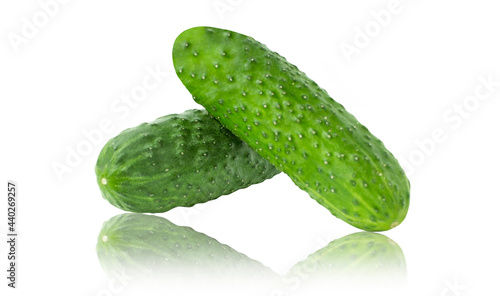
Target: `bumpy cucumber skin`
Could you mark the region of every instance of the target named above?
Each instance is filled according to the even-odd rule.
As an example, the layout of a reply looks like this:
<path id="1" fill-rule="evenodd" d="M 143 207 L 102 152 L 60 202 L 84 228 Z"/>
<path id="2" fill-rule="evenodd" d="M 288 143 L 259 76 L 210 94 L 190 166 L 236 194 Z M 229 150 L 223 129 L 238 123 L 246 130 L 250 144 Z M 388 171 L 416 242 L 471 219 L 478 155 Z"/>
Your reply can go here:
<path id="1" fill-rule="evenodd" d="M 263 264 L 204 234 L 196 231 L 189 227 L 175 225 L 164 218 L 151 215 L 136 213 L 125 213 L 113 217 L 104 223 L 98 237 L 96 250 L 101 266 L 106 273 L 112 276 L 118 276 L 122 273 L 139 278 L 162 278 L 171 277 L 173 273 L 181 277 L 186 276 L 193 277 L 216 276 L 247 275 L 253 277 L 278 277 L 275 273 Z"/>
<path id="2" fill-rule="evenodd" d="M 181 114 L 167 115 L 149 123 L 144 123 L 136 127 L 125 130 L 106 144 L 100 153 L 95 170 L 99 186 L 104 198 L 113 205 L 125 211 L 147 213 L 155 213 L 164 212 L 179 206 L 186 207 L 205 202 L 263 181 L 279 173 L 269 162 L 261 157 L 245 143 L 235 136 L 204 110 L 189 110 Z"/>
<path id="3" fill-rule="evenodd" d="M 388 151 L 380 140 L 374 136 L 325 91 L 287 60 L 252 38 L 235 32 L 209 27 L 195 27 L 182 32 L 176 39 L 173 49 L 173 60 L 177 75 L 193 96 L 194 100 L 203 106 L 226 127 L 279 169 L 289 175 L 296 185 L 305 191 L 334 215 L 358 228 L 369 231 L 384 231 L 399 225 L 405 218 L 409 206 L 410 184 L 403 170 L 393 155 Z"/>

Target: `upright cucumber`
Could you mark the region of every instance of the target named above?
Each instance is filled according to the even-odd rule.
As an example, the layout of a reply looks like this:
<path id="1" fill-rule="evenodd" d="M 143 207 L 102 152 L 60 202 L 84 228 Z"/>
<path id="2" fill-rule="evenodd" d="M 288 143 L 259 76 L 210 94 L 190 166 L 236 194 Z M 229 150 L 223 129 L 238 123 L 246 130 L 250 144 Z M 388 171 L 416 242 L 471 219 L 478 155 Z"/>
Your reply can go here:
<path id="1" fill-rule="evenodd" d="M 391 229 L 402 222 L 408 211 L 410 186 L 403 170 L 393 155 L 388 151 L 380 140 L 374 136 L 325 91 L 287 60 L 252 38 L 235 32 L 209 27 L 195 27 L 182 32 L 176 39 L 173 49 L 173 60 L 177 75 L 193 96 L 194 100 L 203 106 L 226 127 L 279 169 L 286 173 L 303 190 L 337 217 L 363 230 L 380 231 Z"/>
<path id="2" fill-rule="evenodd" d="M 125 130 L 106 144 L 100 153 L 95 170 L 103 197 L 115 206 L 126 211 L 155 213 L 164 212 L 179 206 L 187 207 L 214 199 L 221 196 L 263 181 L 279 173 L 269 162 L 261 157 L 246 144 L 235 136 L 204 110 L 189 110 L 181 114 L 167 115 L 149 123 L 144 123 L 136 127 Z"/>

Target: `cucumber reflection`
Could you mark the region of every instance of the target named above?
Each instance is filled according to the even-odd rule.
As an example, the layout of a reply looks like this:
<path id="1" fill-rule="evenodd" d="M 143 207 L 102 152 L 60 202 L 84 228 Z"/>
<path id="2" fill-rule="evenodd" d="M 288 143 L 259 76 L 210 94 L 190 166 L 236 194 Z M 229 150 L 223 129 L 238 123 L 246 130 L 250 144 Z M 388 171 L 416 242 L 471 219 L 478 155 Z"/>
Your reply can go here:
<path id="1" fill-rule="evenodd" d="M 249 294 L 275 295 L 313 293 L 319 294 L 326 289 L 330 292 L 349 290 L 368 292 L 363 295 L 377 295 L 376 290 L 387 290 L 387 287 L 401 291 L 406 283 L 406 264 L 404 255 L 400 247 L 392 240 L 381 234 L 365 232 L 355 233 L 333 241 L 294 266 L 284 276 L 280 276 L 264 265 L 202 233 L 197 232 L 189 227 L 177 226 L 164 218 L 152 215 L 132 213 L 126 213 L 114 217 L 104 223 L 99 236 L 96 250 L 102 268 L 110 276 L 121 277 L 125 274 L 133 281 L 143 280 L 169 286 L 192 284 L 201 287 L 208 283 L 211 285 L 226 284 L 236 285 L 239 289 L 251 287 L 260 291 L 248 289 Z"/>
<path id="2" fill-rule="evenodd" d="M 170 281 L 181 279 L 188 275 L 191 279 L 220 278 L 229 277 L 233 278 L 255 277 L 264 279 L 275 276 L 274 272 L 262 264 L 202 233 L 197 232 L 189 227 L 177 226 L 164 218 L 152 215 L 132 213 L 126 213 L 114 217 L 104 223 L 99 236 L 97 247 L 97 253 L 101 266 L 108 275 L 117 276 L 124 273 L 135 279 L 164 279 L 167 274 Z"/>
<path id="3" fill-rule="evenodd" d="M 382 234 L 365 232 L 351 234 L 331 242 L 326 246 L 311 255 L 304 260 L 294 265 L 287 274 L 283 277 L 283 281 L 288 284 L 288 291 L 301 294 L 305 292 L 312 293 L 319 291 L 341 292 L 345 295 L 376 295 L 380 293 L 386 295 L 392 294 L 397 295 L 404 290 L 406 283 L 406 262 L 403 251 L 394 241 Z"/>

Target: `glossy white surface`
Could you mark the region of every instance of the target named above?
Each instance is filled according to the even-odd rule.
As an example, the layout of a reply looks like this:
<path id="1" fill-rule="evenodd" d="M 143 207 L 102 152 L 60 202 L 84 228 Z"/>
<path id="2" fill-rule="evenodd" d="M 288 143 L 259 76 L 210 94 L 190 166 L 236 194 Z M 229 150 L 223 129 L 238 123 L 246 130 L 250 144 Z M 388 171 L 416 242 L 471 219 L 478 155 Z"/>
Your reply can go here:
<path id="1" fill-rule="evenodd" d="M 35 1 L 3 1 L 0 5 L 0 82 L 2 146 L 1 181 L 16 180 L 19 186 L 18 247 L 18 289 L 7 288 L 6 279 L 0 286 L 0 295 L 137 295 L 146 285 L 120 282 L 107 276 L 101 268 L 95 249 L 102 223 L 121 212 L 101 198 L 93 170 L 99 151 L 106 141 L 122 130 L 170 113 L 198 107 L 175 75 L 171 59 L 171 47 L 176 36 L 183 30 L 193 26 L 204 25 L 226 28 L 252 36 L 296 65 L 370 129 L 406 167 L 412 186 L 410 211 L 403 224 L 383 234 L 401 246 L 406 262 L 405 284 L 392 293 L 399 295 L 442 295 L 446 296 L 497 295 L 500 260 L 498 233 L 499 184 L 500 69 L 499 4 L 494 1 L 327 1 L 231 1 L 227 0 L 163 1 L 69 1 L 65 2 Z M 360 231 L 333 217 L 282 174 L 265 182 L 189 209 L 179 208 L 159 215 L 178 225 L 188 226 L 267 266 L 280 276 L 284 276 L 292 266 L 334 240 Z M 280 295 L 299 292 L 279 288 L 252 293 L 259 285 L 227 287 L 229 294 Z M 4 238 L 7 229 L 3 197 L 0 203 L 0 230 Z M 134 94 L 148 77 L 153 85 L 143 98 Z M 0 271 L 6 268 L 7 243 L 0 245 Z M 58 177 L 53 168 L 56 164 L 67 165 L 69 170 Z M 199 285 L 180 292 L 204 291 L 207 295 L 211 288 Z M 358 46 L 347 59 L 343 49 Z M 365 294 L 391 294 L 383 288 Z M 68 151 L 78 150 L 85 152 L 78 159 Z M 346 286 L 347 295 L 362 285 Z M 315 291 L 315 295 L 330 294 L 331 290 Z M 86 134 L 94 135 L 93 142 L 88 141 Z M 362 35 L 367 29 L 373 37 Z"/>

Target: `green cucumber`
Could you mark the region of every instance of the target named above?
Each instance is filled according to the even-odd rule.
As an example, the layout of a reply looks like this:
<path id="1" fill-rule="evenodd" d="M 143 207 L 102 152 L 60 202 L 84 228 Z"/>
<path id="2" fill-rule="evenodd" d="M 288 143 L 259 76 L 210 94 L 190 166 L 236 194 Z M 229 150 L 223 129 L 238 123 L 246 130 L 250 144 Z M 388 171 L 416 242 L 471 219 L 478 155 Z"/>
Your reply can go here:
<path id="1" fill-rule="evenodd" d="M 302 295 L 315 295 L 304 291 L 309 289 L 328 288 L 329 293 L 336 289 L 349 288 L 350 293 L 355 289 L 363 289 L 374 292 L 374 289 L 401 288 L 407 283 L 407 271 L 406 260 L 403 252 L 396 242 L 381 234 L 368 232 L 361 232 L 348 235 L 332 241 L 326 246 L 310 255 L 304 260 L 295 264 L 282 279 L 286 283 L 292 283 L 291 288 Z M 352 293 L 362 295 L 367 293 Z M 301 285 L 292 285 L 299 282 Z"/>
<path id="2" fill-rule="evenodd" d="M 290 276 L 304 275 L 317 278 L 326 277 L 356 277 L 360 278 L 373 277 L 395 273 L 400 274 L 406 274 L 406 260 L 403 252 L 396 242 L 381 234 L 368 232 L 357 232 L 332 241 L 326 246 L 310 255 L 304 260 L 294 265 L 287 274 Z"/>
<path id="3" fill-rule="evenodd" d="M 102 268 L 108 275 L 118 277 L 123 273 L 132 278 L 139 279 L 155 279 L 172 280 L 172 276 L 202 279 L 207 276 L 211 276 L 223 278 L 228 276 L 258 278 L 278 278 L 277 274 L 263 264 L 204 234 L 196 231 L 189 227 L 175 225 L 166 219 L 161 217 L 137 213 L 125 213 L 113 217 L 104 223 L 98 237 L 96 249 L 97 255 Z"/>
<path id="4" fill-rule="evenodd" d="M 108 141 L 100 153 L 95 170 L 99 187 L 104 198 L 120 209 L 133 212 L 148 212 L 152 213 L 165 212 L 175 207 L 187 207 L 212 200 L 218 197 L 263 181 L 279 173 L 269 162 L 261 157 L 246 144 L 235 136 L 204 110 L 189 110 L 181 114 L 167 115 L 149 123 L 144 123 L 136 127 L 127 129 Z"/>
<path id="5" fill-rule="evenodd" d="M 408 211 L 410 186 L 407 177 L 395 157 L 388 151 L 380 140 L 374 136 L 324 90 L 284 58 L 252 38 L 232 31 L 208 27 L 194 27 L 183 32 L 176 38 L 173 50 L 173 60 L 177 75 L 192 95 L 195 101 L 201 105 L 226 127 L 276 167 L 287 174 L 298 186 L 337 217 L 363 230 L 380 231 L 391 229 L 402 222 Z"/>

